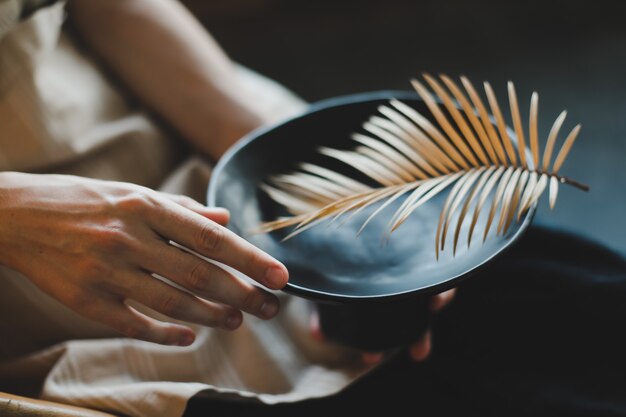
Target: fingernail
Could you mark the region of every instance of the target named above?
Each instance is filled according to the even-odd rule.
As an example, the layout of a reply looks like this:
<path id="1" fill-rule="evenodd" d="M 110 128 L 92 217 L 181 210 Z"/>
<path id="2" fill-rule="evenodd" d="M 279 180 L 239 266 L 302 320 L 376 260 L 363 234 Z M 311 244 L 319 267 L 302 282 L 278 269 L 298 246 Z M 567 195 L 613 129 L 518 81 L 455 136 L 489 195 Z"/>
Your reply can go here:
<path id="1" fill-rule="evenodd" d="M 274 288 L 282 288 L 286 284 L 287 278 L 282 268 L 276 266 L 272 266 L 267 269 L 265 279 L 266 277 L 266 282 L 269 287 Z"/>
<path id="2" fill-rule="evenodd" d="M 275 316 L 278 311 L 278 305 L 273 301 L 265 301 L 262 305 L 260 309 L 260 312 L 263 317 L 267 318 L 271 318 Z"/>
<path id="3" fill-rule="evenodd" d="M 233 330 L 237 328 L 238 328 L 241 323 L 241 316 L 237 314 L 232 314 L 227 317 L 226 322 L 226 327 L 229 329 Z"/>

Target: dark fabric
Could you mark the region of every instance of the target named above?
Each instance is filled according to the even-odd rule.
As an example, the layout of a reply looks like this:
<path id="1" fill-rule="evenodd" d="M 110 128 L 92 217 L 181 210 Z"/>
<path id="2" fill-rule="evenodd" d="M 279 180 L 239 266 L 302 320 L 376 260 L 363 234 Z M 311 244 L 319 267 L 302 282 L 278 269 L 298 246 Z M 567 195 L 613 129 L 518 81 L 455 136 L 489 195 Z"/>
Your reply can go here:
<path id="1" fill-rule="evenodd" d="M 581 237 L 540 227 L 532 227 L 517 244 L 479 274 L 461 284 L 455 301 L 433 320 L 433 354 L 424 364 L 414 364 L 402 354 L 335 397 L 274 406 L 221 402 L 198 398 L 192 399 L 185 416 L 191 417 L 215 415 L 300 416 L 336 411 L 353 414 L 372 411 L 415 416 L 614 416 L 626 416 L 626 261 L 623 257 Z"/>

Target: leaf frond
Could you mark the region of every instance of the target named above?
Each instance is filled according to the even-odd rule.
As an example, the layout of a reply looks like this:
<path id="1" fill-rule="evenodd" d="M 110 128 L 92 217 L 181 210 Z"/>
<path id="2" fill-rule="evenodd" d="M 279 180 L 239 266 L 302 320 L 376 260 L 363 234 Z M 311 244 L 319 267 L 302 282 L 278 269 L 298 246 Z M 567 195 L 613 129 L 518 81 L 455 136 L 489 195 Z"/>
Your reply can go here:
<path id="1" fill-rule="evenodd" d="M 515 220 L 519 222 L 524 214 L 534 206 L 547 187 L 551 209 L 555 205 L 560 184 L 565 183 L 588 191 L 587 186 L 558 174 L 580 132 L 580 125 L 576 125 L 565 139 L 550 168 L 558 137 L 567 113 L 562 112 L 552 124 L 542 155 L 538 130 L 538 93 L 532 92 L 527 131 L 525 131 L 516 90 L 512 82 L 507 83 L 508 101 L 513 129 L 509 130 L 494 91 L 488 82 L 483 83 L 486 104 L 468 78 L 460 76 L 460 84 L 445 75 L 434 76 L 424 73 L 424 82 L 414 79 L 410 82 L 430 113 L 425 116 L 406 103 L 392 98 L 387 105 L 380 105 L 377 112 L 362 124 L 362 131 L 351 134 L 355 146 L 348 150 L 325 147 L 318 149 L 321 154 L 351 167 L 377 184 L 370 186 L 356 179 L 319 165 L 303 162 L 295 172 L 273 176 L 261 187 L 272 199 L 286 208 L 293 216 L 262 223 L 256 231 L 265 233 L 290 227 L 294 228 L 283 240 L 289 239 L 327 220 L 330 224 L 342 218 L 340 225 L 352 219 L 369 207 L 373 208 L 356 233 L 358 237 L 368 224 L 396 202 L 400 202 L 389 216 L 388 233 L 392 233 L 402 225 L 414 211 L 434 197 L 447 192 L 434 237 L 436 257 L 446 248 L 446 241 L 451 235 L 453 251 L 455 256 L 465 220 L 470 218 L 467 230 L 467 247 L 470 247 L 479 218 L 484 215 L 483 243 L 493 229 L 498 236 L 506 234 Z"/>

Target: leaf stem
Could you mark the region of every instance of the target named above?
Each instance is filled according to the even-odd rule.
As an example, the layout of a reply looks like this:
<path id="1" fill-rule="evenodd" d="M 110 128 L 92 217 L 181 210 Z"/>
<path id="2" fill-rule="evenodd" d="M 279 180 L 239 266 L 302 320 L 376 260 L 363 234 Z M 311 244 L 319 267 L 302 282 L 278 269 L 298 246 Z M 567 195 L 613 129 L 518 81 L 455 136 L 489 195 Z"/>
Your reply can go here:
<path id="1" fill-rule="evenodd" d="M 554 176 L 562 183 L 564 183 L 575 187 L 583 191 L 587 192 L 590 190 L 590 186 L 587 185 L 576 181 L 567 177 L 557 176 L 559 175 L 552 175 Z"/>
<path id="2" fill-rule="evenodd" d="M 551 172 L 540 170 L 528 171 L 530 172 L 534 172 L 539 175 L 546 175 L 550 177 L 555 177 L 561 183 L 567 184 L 586 192 L 590 191 L 590 186 L 579 182 L 570 178 L 553 173 L 555 172 Z"/>
<path id="3" fill-rule="evenodd" d="M 567 184 L 586 192 L 590 190 L 589 186 L 572 179 L 564 176 L 560 176 L 552 172 L 548 172 L 541 170 L 533 171 L 540 175 L 545 174 L 551 177 L 555 177 L 561 183 Z"/>

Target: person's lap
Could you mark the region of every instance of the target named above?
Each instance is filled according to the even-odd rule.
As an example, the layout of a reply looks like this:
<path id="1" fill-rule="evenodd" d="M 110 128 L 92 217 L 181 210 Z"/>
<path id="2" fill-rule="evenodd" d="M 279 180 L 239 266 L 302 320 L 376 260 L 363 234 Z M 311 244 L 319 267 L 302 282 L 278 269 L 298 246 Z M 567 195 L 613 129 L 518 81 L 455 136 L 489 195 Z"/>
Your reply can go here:
<path id="1" fill-rule="evenodd" d="M 190 401 L 185 417 L 203 416 L 208 414 L 235 415 L 252 413 L 256 416 L 311 415 L 334 410 L 349 412 L 397 410 L 428 416 L 451 415 L 613 416 L 626 414 L 625 341 L 621 333 L 626 326 L 626 259 L 597 244 L 561 231 L 535 226 L 514 247 L 481 273 L 461 284 L 455 302 L 435 317 L 433 327 L 433 353 L 424 364 L 413 364 L 406 355 L 398 355 L 380 368 L 335 396 L 295 403 L 270 406 L 195 397 Z"/>

